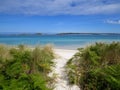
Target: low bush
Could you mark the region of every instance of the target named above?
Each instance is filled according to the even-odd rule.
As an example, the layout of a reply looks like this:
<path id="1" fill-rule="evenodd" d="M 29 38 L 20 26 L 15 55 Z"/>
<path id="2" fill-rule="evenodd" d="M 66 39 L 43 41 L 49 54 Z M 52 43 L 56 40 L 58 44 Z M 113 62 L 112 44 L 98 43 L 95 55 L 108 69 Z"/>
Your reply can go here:
<path id="1" fill-rule="evenodd" d="M 0 90 L 49 90 L 52 88 L 48 87 L 47 86 L 49 79 L 50 81 L 50 77 L 48 77 L 48 75 L 49 71 L 50 73 L 51 67 L 54 64 L 52 60 L 54 57 L 52 49 L 50 46 L 46 46 L 42 48 L 38 47 L 37 46 L 34 50 L 26 48 L 24 45 L 19 45 L 18 48 L 11 48 L 4 45 L 0 45 Z"/>
<path id="2" fill-rule="evenodd" d="M 102 43 L 97 43 L 93 45 L 87 47 L 83 49 L 79 49 L 79 52 L 74 55 L 74 57 L 70 59 L 67 63 L 66 68 L 67 66 L 67 72 L 70 85 L 71 84 L 76 84 L 83 90 L 120 90 L 120 43 L 118 42 L 114 42 L 110 44 Z"/>

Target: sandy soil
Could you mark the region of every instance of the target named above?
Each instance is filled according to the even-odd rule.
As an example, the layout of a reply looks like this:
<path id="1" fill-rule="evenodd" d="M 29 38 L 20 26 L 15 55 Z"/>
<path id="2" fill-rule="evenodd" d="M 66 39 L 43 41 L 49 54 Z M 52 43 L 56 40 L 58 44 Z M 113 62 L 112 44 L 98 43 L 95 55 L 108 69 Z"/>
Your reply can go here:
<path id="1" fill-rule="evenodd" d="M 55 49 L 54 51 L 57 57 L 56 58 L 55 60 L 54 58 L 55 66 L 54 68 L 53 66 L 53 71 L 51 72 L 51 76 L 54 72 L 57 76 L 55 85 L 55 89 L 53 90 L 80 90 L 78 86 L 74 85 L 72 86 L 68 85 L 68 81 L 66 77 L 65 68 L 64 67 L 69 59 L 78 51 L 76 50 L 71 50 L 59 49 Z"/>

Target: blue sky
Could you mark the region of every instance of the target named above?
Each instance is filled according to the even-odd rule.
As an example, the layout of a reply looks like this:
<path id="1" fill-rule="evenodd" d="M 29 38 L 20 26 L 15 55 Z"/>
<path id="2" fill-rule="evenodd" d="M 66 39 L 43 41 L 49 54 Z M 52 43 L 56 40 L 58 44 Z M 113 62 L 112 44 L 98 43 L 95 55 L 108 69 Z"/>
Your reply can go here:
<path id="1" fill-rule="evenodd" d="M 35 32 L 50 33 L 69 32 L 73 32 L 92 33 L 97 33 L 95 32 L 102 33 L 120 33 L 120 0 L 0 0 L 0 32 Z"/>

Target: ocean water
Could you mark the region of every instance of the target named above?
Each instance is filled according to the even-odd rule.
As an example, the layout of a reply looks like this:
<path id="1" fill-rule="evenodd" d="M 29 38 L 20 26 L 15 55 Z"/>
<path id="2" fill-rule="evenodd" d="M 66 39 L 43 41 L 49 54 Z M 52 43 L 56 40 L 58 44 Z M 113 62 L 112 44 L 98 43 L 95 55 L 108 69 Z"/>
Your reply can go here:
<path id="1" fill-rule="evenodd" d="M 79 34 L 81 35 L 44 35 L 38 36 L 38 35 L 22 36 L 16 36 L 4 35 L 0 35 L 0 44 L 15 45 L 23 44 L 33 46 L 37 45 L 41 44 L 39 45 L 51 44 L 56 48 L 72 49 L 76 49 L 80 47 L 84 47 L 90 44 L 94 44 L 96 42 L 103 42 L 110 43 L 114 41 L 119 42 L 120 42 L 120 34 L 115 35 L 113 34 L 114 35 L 102 34 L 96 35 L 90 34 L 86 35 L 88 34 L 82 34 L 84 35 Z"/>

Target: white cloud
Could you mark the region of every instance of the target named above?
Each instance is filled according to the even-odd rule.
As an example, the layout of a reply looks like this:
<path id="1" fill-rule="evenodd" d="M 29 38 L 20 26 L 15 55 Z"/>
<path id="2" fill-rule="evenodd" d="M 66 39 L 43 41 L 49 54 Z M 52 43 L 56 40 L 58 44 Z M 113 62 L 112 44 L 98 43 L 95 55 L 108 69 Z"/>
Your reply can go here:
<path id="1" fill-rule="evenodd" d="M 113 24 L 120 24 L 120 20 L 107 20 L 106 23 Z"/>
<path id="2" fill-rule="evenodd" d="M 35 15 L 67 15 L 65 14 L 72 15 L 81 15 L 98 14 L 109 14 L 120 13 L 120 1 L 118 0 L 113 0 L 115 1 L 111 0 L 0 0 L 0 13 L 14 14 L 18 14 Z"/>

